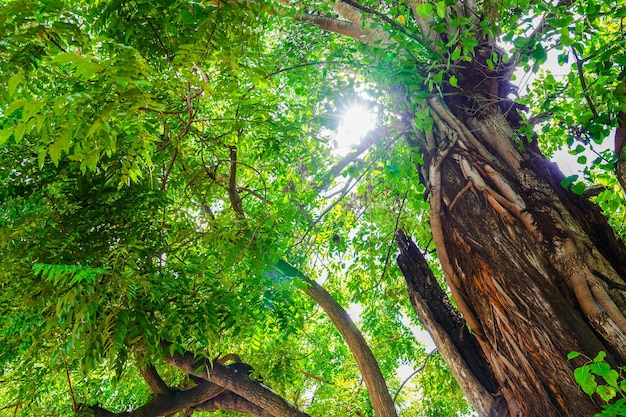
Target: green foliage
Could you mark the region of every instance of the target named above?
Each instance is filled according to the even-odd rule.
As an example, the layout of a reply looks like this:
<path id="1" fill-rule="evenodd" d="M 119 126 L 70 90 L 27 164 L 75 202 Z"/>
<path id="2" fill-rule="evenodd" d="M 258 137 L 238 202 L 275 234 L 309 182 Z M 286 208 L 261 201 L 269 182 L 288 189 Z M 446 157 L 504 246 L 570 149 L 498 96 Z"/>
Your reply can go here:
<path id="1" fill-rule="evenodd" d="M 602 412 L 595 415 L 597 417 L 626 416 L 626 380 L 624 374 L 626 367 L 620 366 L 614 369 L 606 360 L 606 352 L 600 351 L 592 360 L 578 352 L 571 352 L 568 356 L 569 360 L 582 356 L 587 362 L 574 370 L 574 378 L 584 392 L 588 395 L 592 396 L 597 395 L 604 403 Z"/>
<path id="2" fill-rule="evenodd" d="M 496 35 L 512 45 L 508 53 L 486 59 L 489 69 L 519 59 L 521 66 L 540 74 L 523 98 L 533 113 L 549 112 L 555 116 L 541 125 L 541 148 L 549 153 L 568 145 L 585 169 L 578 178 L 566 178 L 564 185 L 581 194 L 591 182 L 607 188 L 595 198 L 616 225 L 624 224 L 624 202 L 611 172 L 616 160 L 607 150 L 586 158 L 582 151 L 603 143 L 624 103 L 619 67 L 626 65 L 618 22 L 626 10 L 615 2 L 576 2 L 573 7 L 581 19 L 559 6 L 537 1 L 504 1 L 484 10 L 485 19 L 474 28 L 472 19 L 457 17 L 449 0 L 418 4 L 417 15 L 432 20 L 432 29 L 443 34 L 448 24 L 459 29 L 438 54 L 423 38 L 408 6 L 392 2 L 362 1 L 376 12 L 370 19 L 397 43 L 380 49 L 323 32 L 294 18 L 296 11 L 272 2 L 265 4 L 225 2 L 11 0 L 0 3 L 0 381 L 0 415 L 72 415 L 73 409 L 68 387 L 71 380 L 77 402 L 121 412 L 144 404 L 151 395 L 135 369 L 137 347 L 158 358 L 162 340 L 209 358 L 235 352 L 254 367 L 266 384 L 313 415 L 372 415 L 371 406 L 352 356 L 337 331 L 301 290 L 297 281 L 282 278 L 270 267 L 284 258 L 324 285 L 344 307 L 361 309 L 357 322 L 376 353 L 390 388 L 399 388 L 398 366 L 419 367 L 427 356 L 411 330 L 416 321 L 395 258 L 394 231 L 400 226 L 415 236 L 418 246 L 432 250 L 426 189 L 418 171 L 428 152 L 406 144 L 415 132 L 394 130 L 343 169 L 340 179 L 327 176 L 341 158 L 331 150 L 341 111 L 362 100 L 380 109 L 380 125 L 391 126 L 399 113 L 419 131 L 431 131 L 434 122 L 425 103 L 430 92 L 463 84 L 454 67 L 472 60 L 478 50 L 477 32 Z M 439 356 L 435 356 L 399 400 L 405 416 L 467 415 L 470 408 Z M 555 49 L 562 65 L 569 65 L 574 50 L 581 59 L 563 78 L 539 69 Z M 534 16 L 544 13 L 551 28 L 544 39 L 527 38 Z M 158 368 L 168 383 L 182 388 L 187 380 L 167 366 Z M 320 15 L 335 16 L 331 3 L 304 2 Z M 533 127 L 528 124 L 519 136 L 532 137 Z M 580 68 L 588 83 L 585 89 L 579 82 Z M 595 116 L 586 96 L 595 104 Z"/>

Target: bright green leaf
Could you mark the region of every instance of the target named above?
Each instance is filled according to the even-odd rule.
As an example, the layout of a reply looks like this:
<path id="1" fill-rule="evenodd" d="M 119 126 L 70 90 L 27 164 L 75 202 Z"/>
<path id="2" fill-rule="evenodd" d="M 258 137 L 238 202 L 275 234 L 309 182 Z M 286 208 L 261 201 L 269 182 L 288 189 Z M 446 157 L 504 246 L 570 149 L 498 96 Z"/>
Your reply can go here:
<path id="1" fill-rule="evenodd" d="M 22 72 L 18 72 L 10 77 L 7 83 L 8 87 L 9 98 L 13 96 L 20 81 L 23 77 L 24 74 Z"/>
<path id="2" fill-rule="evenodd" d="M 419 15 L 423 18 L 427 18 L 431 16 L 433 10 L 433 6 L 429 3 L 421 3 L 417 5 L 416 10 Z"/>
<path id="3" fill-rule="evenodd" d="M 439 18 L 444 19 L 446 15 L 446 5 L 445 1 L 438 1 L 436 4 L 436 12 L 439 17 Z"/>

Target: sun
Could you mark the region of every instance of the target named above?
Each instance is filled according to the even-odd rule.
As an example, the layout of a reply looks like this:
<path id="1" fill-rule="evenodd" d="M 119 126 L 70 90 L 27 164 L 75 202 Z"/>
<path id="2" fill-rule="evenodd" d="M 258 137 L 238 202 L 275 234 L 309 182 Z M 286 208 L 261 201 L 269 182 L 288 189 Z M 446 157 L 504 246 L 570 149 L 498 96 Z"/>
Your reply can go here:
<path id="1" fill-rule="evenodd" d="M 346 109 L 341 116 L 341 121 L 335 139 L 337 145 L 334 151 L 338 154 L 343 155 L 348 153 L 361 141 L 364 136 L 376 126 L 378 114 L 376 108 L 367 107 L 358 104 L 354 104 Z"/>

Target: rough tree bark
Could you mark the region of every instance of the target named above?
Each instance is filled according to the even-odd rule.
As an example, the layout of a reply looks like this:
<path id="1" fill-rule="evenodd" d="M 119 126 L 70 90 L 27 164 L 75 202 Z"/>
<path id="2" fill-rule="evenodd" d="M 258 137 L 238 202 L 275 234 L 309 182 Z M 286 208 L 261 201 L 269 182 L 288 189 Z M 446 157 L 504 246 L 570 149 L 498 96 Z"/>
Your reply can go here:
<path id="1" fill-rule="evenodd" d="M 516 136 L 514 115 L 503 112 L 503 102 L 512 111 L 507 99 L 498 95 L 507 79 L 487 69 L 479 57 L 458 74 L 460 84 L 445 100 L 433 95 L 428 101 L 436 127 L 423 138 L 431 151 L 421 169 L 430 189 L 431 225 L 438 255 L 453 296 L 491 368 L 508 406 L 508 414 L 485 410 L 474 401 L 482 415 L 541 416 L 569 416 L 592 415 L 599 407 L 578 388 L 572 377 L 574 364 L 567 362 L 567 353 L 579 350 L 592 358 L 600 349 L 608 352 L 613 361 L 623 364 L 626 360 L 626 328 L 624 294 L 616 288 L 624 284 L 626 249 L 616 238 L 599 209 L 584 198 L 560 187 L 563 174 L 539 153 L 534 145 Z M 490 48 L 481 59 L 493 52 Z"/>
<path id="2" fill-rule="evenodd" d="M 268 387 L 249 377 L 250 365 L 241 362 L 237 355 L 231 354 L 214 361 L 196 357 L 190 352 L 171 352 L 170 342 L 161 342 L 164 353 L 163 362 L 186 372 L 195 385 L 191 388 L 181 390 L 170 388 L 162 379 L 154 366 L 149 361 L 138 368 L 142 376 L 152 392 L 152 398 L 148 403 L 134 410 L 117 413 L 112 412 L 97 405 L 88 407 L 96 417 L 153 417 L 174 415 L 179 413 L 183 415 L 190 415 L 197 411 L 213 412 L 219 410 L 242 413 L 257 417 L 283 416 L 288 417 L 309 417 L 306 413 L 300 411 Z M 230 360 L 235 360 L 235 364 L 223 365 Z"/>

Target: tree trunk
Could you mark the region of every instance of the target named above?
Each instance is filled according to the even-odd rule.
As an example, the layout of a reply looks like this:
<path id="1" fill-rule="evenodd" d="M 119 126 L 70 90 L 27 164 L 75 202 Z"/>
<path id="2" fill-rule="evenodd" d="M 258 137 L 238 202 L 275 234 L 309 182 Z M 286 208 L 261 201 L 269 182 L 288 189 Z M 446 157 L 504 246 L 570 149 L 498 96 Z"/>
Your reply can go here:
<path id="1" fill-rule="evenodd" d="M 578 362 L 568 363 L 567 354 L 577 350 L 591 357 L 604 349 L 613 363 L 626 364 L 626 327 L 624 294 L 614 284 L 624 285 L 626 251 L 596 206 L 559 185 L 563 176 L 557 167 L 540 154 L 536 146 L 515 133 L 517 117 L 515 105 L 500 94 L 506 81 L 494 77 L 477 80 L 475 74 L 485 72 L 479 58 L 458 74 L 459 87 L 450 90 L 446 101 L 434 95 L 428 101 L 434 122 L 433 130 L 425 134 L 420 147 L 429 151 L 421 168 L 430 193 L 431 226 L 440 261 L 453 297 L 477 341 L 507 403 L 509 416 L 576 416 L 591 415 L 599 410 L 598 406 L 579 389 L 572 376 Z M 481 416 L 490 414 L 477 404 Z"/>

